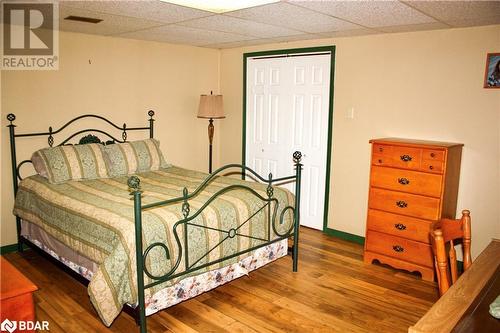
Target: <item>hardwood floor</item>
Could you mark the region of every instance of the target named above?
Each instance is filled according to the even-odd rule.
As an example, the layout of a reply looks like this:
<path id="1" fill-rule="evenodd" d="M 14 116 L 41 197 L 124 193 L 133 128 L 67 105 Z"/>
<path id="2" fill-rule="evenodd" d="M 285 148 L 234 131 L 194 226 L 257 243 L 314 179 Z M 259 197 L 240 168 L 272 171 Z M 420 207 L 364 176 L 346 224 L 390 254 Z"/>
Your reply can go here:
<path id="1" fill-rule="evenodd" d="M 291 269 L 292 264 L 290 255 L 278 260 L 252 273 L 209 292 L 148 317 L 148 332 L 380 332 L 404 332 L 424 314 L 438 298 L 436 284 L 423 281 L 417 276 L 378 265 L 365 265 L 362 260 L 363 249 L 361 245 L 325 235 L 318 231 L 301 228 L 299 272 L 293 273 Z M 86 288 L 44 258 L 32 251 L 21 253 L 13 253 L 4 256 L 40 287 L 35 294 L 37 320 L 49 320 L 51 332 L 136 332 L 135 322 L 129 315 L 122 313 L 110 328 L 104 327 L 89 301 Z"/>

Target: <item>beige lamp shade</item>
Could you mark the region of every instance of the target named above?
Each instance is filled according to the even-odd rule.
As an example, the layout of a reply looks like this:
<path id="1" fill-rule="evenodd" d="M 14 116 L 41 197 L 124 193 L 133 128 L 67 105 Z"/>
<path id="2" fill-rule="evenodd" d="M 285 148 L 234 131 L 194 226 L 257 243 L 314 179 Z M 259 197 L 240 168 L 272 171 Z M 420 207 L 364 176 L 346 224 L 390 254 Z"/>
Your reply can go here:
<path id="1" fill-rule="evenodd" d="M 225 118 L 223 107 L 223 95 L 201 95 L 200 98 L 199 109 L 197 117 L 200 118 L 209 118 L 216 119 Z"/>

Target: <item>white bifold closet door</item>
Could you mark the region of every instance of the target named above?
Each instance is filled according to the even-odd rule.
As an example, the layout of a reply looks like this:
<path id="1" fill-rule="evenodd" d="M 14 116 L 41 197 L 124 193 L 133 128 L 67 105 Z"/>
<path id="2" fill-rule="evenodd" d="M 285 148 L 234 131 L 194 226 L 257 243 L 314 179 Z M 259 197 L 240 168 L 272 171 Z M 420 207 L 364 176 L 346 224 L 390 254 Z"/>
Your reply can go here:
<path id="1" fill-rule="evenodd" d="M 251 58 L 247 59 L 246 106 L 246 164 L 265 178 L 271 172 L 274 179 L 294 174 L 292 155 L 295 150 L 301 151 L 303 156 L 303 165 L 301 193 L 301 225 L 322 230 L 325 198 L 330 86 L 330 54 L 306 55 L 263 58 Z M 293 191 L 294 184 L 284 185 Z"/>

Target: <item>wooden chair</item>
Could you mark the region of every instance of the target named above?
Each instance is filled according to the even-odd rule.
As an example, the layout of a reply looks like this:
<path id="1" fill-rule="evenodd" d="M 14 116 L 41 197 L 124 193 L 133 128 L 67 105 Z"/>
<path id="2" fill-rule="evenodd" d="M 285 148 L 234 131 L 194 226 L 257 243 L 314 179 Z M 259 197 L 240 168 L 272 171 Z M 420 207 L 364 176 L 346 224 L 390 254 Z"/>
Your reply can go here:
<path id="1" fill-rule="evenodd" d="M 455 245 L 462 243 L 463 257 L 463 271 L 467 270 L 472 264 L 470 247 L 471 245 L 471 223 L 470 212 L 467 210 L 463 210 L 461 219 L 442 219 L 433 226 L 430 235 L 432 248 L 434 255 L 435 268 L 439 287 L 440 296 L 443 295 L 458 278 L 458 274 Z"/>

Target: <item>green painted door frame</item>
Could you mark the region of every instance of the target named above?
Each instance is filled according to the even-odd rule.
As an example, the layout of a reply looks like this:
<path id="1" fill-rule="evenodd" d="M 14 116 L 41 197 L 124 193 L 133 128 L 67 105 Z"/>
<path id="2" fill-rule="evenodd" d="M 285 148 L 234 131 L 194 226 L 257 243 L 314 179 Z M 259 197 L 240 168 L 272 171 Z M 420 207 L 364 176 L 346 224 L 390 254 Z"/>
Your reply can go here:
<path id="1" fill-rule="evenodd" d="M 325 201 L 323 223 L 323 232 L 328 233 L 331 229 L 328 228 L 328 210 L 330 186 L 331 157 L 332 149 L 333 114 L 334 82 L 335 46 L 320 46 L 316 47 L 274 50 L 257 52 L 245 53 L 243 55 L 243 121 L 242 154 L 242 164 L 246 166 L 246 104 L 247 98 L 246 94 L 247 70 L 247 59 L 254 57 L 261 57 L 276 56 L 290 54 L 315 53 L 330 52 L 330 87 L 328 128 L 327 151 L 326 176 L 325 193 Z"/>

